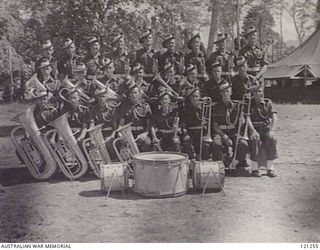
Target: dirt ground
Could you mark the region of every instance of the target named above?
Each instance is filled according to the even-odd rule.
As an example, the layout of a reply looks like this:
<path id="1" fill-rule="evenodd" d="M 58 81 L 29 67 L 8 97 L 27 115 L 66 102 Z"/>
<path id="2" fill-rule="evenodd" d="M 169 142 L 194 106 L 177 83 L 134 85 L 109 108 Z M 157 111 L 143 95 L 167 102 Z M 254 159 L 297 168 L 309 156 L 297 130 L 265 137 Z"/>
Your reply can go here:
<path id="1" fill-rule="evenodd" d="M 79 181 L 69 182 L 64 177 L 58 176 L 47 182 L 37 182 L 32 180 L 24 168 L 8 169 L 18 167 L 18 161 L 15 157 L 12 145 L 8 138 L 0 138 L 0 163 L 1 173 L 0 208 L 0 242 L 320 242 L 320 129 L 320 105 L 276 105 L 279 112 L 279 122 L 277 128 L 280 157 L 274 166 L 279 177 L 271 178 L 264 176 L 260 178 L 246 177 L 226 177 L 225 184 L 226 197 L 221 193 L 210 193 L 203 195 L 192 192 L 178 198 L 146 199 L 133 193 L 119 194 L 114 192 L 107 201 L 105 195 L 100 192 L 100 181 L 89 175 Z"/>

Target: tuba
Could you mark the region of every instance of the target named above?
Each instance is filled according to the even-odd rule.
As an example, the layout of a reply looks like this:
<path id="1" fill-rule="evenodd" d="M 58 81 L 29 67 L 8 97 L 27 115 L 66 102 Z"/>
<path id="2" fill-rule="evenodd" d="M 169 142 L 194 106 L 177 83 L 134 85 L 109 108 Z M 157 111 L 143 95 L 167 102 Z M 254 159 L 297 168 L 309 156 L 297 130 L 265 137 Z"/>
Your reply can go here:
<path id="1" fill-rule="evenodd" d="M 102 129 L 102 125 L 104 124 L 100 124 L 88 130 L 88 132 L 90 137 L 85 139 L 82 144 L 83 149 L 88 160 L 89 164 L 95 175 L 99 178 L 101 177 L 101 168 L 102 164 L 109 164 L 111 163 L 111 159 L 106 147 L 105 142 L 106 142 L 104 138 L 103 139 Z"/>
<path id="2" fill-rule="evenodd" d="M 40 180 L 46 180 L 50 178 L 56 171 L 57 167 L 57 163 L 53 158 L 43 139 L 43 135 L 37 125 L 34 118 L 33 112 L 35 108 L 29 108 L 24 112 L 19 114 L 12 119 L 13 121 L 17 121 L 22 125 L 15 128 L 11 131 L 11 139 L 19 155 L 27 166 L 28 170 L 35 179 Z"/>
<path id="3" fill-rule="evenodd" d="M 121 162 L 125 162 L 131 160 L 133 156 L 134 155 L 140 153 L 139 149 L 136 143 L 136 140 L 140 138 L 134 139 L 133 135 L 131 131 L 131 123 L 129 123 L 117 129 L 117 131 L 120 137 L 114 140 L 113 143 L 113 147 L 118 157 Z M 123 142 L 125 143 L 121 143 L 121 141 Z"/>
<path id="4" fill-rule="evenodd" d="M 67 113 L 64 114 L 48 124 L 55 129 L 50 130 L 45 133 L 45 142 L 55 159 L 64 175 L 71 180 L 77 179 L 83 176 L 87 172 L 88 166 L 87 162 L 79 147 L 70 127 L 67 118 Z"/>

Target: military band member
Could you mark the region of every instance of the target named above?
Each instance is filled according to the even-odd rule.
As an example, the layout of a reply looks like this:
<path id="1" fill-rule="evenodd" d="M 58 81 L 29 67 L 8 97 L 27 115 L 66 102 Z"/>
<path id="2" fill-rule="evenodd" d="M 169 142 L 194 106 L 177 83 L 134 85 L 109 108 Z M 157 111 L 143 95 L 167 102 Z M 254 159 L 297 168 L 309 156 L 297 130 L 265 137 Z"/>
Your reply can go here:
<path id="1" fill-rule="evenodd" d="M 60 74 L 59 78 L 61 82 L 66 76 L 70 79 L 74 79 L 74 72 L 76 65 L 76 48 L 74 42 L 74 41 L 69 38 L 66 38 L 64 42 L 64 46 L 62 48 L 64 52 L 61 56 L 59 61 L 58 62 L 58 69 Z"/>
<path id="2" fill-rule="evenodd" d="M 72 81 L 77 87 L 78 88 L 89 97 L 93 98 L 94 95 L 92 94 L 93 90 L 92 91 L 94 83 L 90 80 L 86 79 L 87 71 L 86 66 L 84 63 L 80 62 L 78 62 L 75 67 L 74 72 L 74 79 L 71 79 Z"/>
<path id="3" fill-rule="evenodd" d="M 163 91 L 165 92 L 161 93 L 158 99 L 160 104 L 158 108 L 153 112 L 151 122 L 152 120 L 152 128 L 155 129 L 156 138 L 160 140 L 160 146 L 163 151 L 169 151 L 180 152 L 180 136 L 181 132 L 179 120 L 178 107 L 172 103 L 170 93 L 167 91 Z"/>
<path id="4" fill-rule="evenodd" d="M 216 51 L 211 54 L 207 62 L 207 66 L 217 61 L 218 62 L 220 63 L 222 71 L 222 75 L 223 79 L 229 80 L 232 76 L 233 72 L 233 56 L 232 52 L 230 52 L 226 51 L 226 44 L 227 34 L 218 33 L 217 40 L 213 43 L 217 45 Z"/>
<path id="5" fill-rule="evenodd" d="M 209 97 L 215 102 L 219 100 L 220 99 L 220 95 L 218 89 L 217 90 L 218 85 L 222 82 L 222 68 L 219 62 L 215 62 L 210 65 L 208 65 L 208 68 L 209 80 L 204 83 L 202 91 L 203 95 Z"/>
<path id="6" fill-rule="evenodd" d="M 237 142 L 236 135 L 238 131 L 239 122 L 241 127 L 243 126 L 243 118 L 241 118 L 241 102 L 236 102 L 231 100 L 232 91 L 231 86 L 226 80 L 222 80 L 218 86 L 218 90 L 221 96 L 217 103 L 213 108 L 212 117 L 212 122 L 214 133 L 215 131 L 213 146 L 213 160 L 218 161 L 223 160 L 230 169 L 232 174 L 236 174 L 237 172 L 236 167 L 240 161 L 242 163 L 246 161 L 246 157 L 249 151 L 248 141 L 243 139 L 239 137 Z M 235 147 L 238 142 L 236 153 L 235 151 Z M 234 152 L 237 155 L 234 159 Z"/>
<path id="7" fill-rule="evenodd" d="M 200 150 L 201 130 L 202 126 L 207 126 L 202 122 L 202 118 L 201 99 L 200 90 L 196 88 L 191 89 L 186 92 L 185 101 L 185 105 L 181 109 L 181 113 L 183 140 L 185 142 L 189 140 L 186 138 L 190 137 L 192 147 L 185 143 L 184 143 L 183 148 L 183 152 L 187 153 L 190 159 L 194 159 L 199 157 Z M 211 156 L 211 148 L 210 144 L 203 141 L 202 148 L 202 160 L 208 160 Z"/>
<path id="8" fill-rule="evenodd" d="M 245 93 L 247 93 L 247 90 L 254 86 L 258 84 L 256 78 L 251 75 L 248 74 L 246 70 L 247 68 L 247 63 L 245 58 L 243 57 L 239 57 L 236 61 L 236 65 L 238 73 L 233 77 L 231 78 L 232 88 L 232 100 L 242 100 Z"/>
<path id="9" fill-rule="evenodd" d="M 250 117 L 253 125 L 251 136 L 250 148 L 252 164 L 251 167 L 252 175 L 256 177 L 260 177 L 261 173 L 259 169 L 262 166 L 266 166 L 267 170 L 267 175 L 270 177 L 276 177 L 273 161 L 278 158 L 277 144 L 277 140 L 274 132 L 277 120 L 277 112 L 274 110 L 272 102 L 270 99 L 264 98 L 264 87 L 262 83 L 253 93 L 253 98 L 250 111 L 251 113 Z"/>
<path id="10" fill-rule="evenodd" d="M 113 61 L 111 59 L 107 58 L 104 59 L 102 68 L 103 72 L 103 77 L 99 79 L 98 80 L 102 83 L 107 87 L 107 86 L 113 91 L 119 94 L 122 94 L 124 90 L 122 87 L 123 82 L 122 79 L 118 79 L 115 77 L 114 76 L 114 70 L 115 70 Z"/>
<path id="11" fill-rule="evenodd" d="M 263 67 L 267 65 L 268 63 L 265 59 L 265 53 L 257 44 L 257 39 L 256 34 L 257 30 L 253 27 L 250 27 L 247 32 L 243 35 L 247 42 L 247 43 L 244 47 L 240 49 L 238 57 L 239 56 L 243 56 L 246 58 L 247 62 L 247 70 L 248 74 L 255 76 L 261 71 Z"/>
<path id="12" fill-rule="evenodd" d="M 114 68 L 115 68 L 114 73 L 115 77 L 118 78 L 122 78 L 128 76 L 130 73 L 130 59 L 129 54 L 126 47 L 125 46 L 125 41 L 124 37 L 122 33 L 118 34 L 113 37 L 112 46 L 114 47 L 112 52 L 110 56 L 110 58 L 113 62 Z"/>
<path id="13" fill-rule="evenodd" d="M 80 94 L 78 89 L 76 88 L 65 88 L 61 90 L 60 94 L 65 103 L 61 111 L 61 115 L 67 113 L 67 116 L 69 125 L 73 131 L 73 132 L 77 132 L 77 136 L 76 137 L 77 141 L 82 141 L 85 137 L 87 133 L 87 129 L 89 128 L 89 110 L 86 106 L 82 105 L 81 104 Z"/>
<path id="14" fill-rule="evenodd" d="M 182 95 L 184 95 L 185 91 L 190 88 L 198 88 L 201 90 L 202 90 L 204 86 L 204 82 L 203 82 L 197 77 L 198 73 L 197 67 L 193 64 L 188 64 L 185 71 L 186 79 L 184 78 L 183 77 L 180 83 L 181 87 L 180 87 Z"/>
<path id="15" fill-rule="evenodd" d="M 51 75 L 54 79 L 58 79 L 59 75 L 58 67 L 58 63 L 57 59 L 53 56 L 54 50 L 53 46 L 50 40 L 47 40 L 42 43 L 41 48 L 40 54 L 41 54 L 40 58 L 36 61 L 35 65 L 35 69 L 38 70 L 40 65 L 43 60 L 43 59 L 47 59 L 51 65 L 52 70 L 51 71 Z"/>
<path id="16" fill-rule="evenodd" d="M 133 83 L 131 83 L 126 92 L 127 98 L 122 104 L 118 113 L 117 112 L 119 123 L 119 127 L 132 122 L 131 129 L 132 133 L 135 138 L 139 138 L 137 141 L 137 145 L 141 152 L 151 151 L 152 147 L 150 137 L 153 137 L 155 135 L 151 135 L 151 109 L 149 104 L 143 101 L 141 97 L 141 90 Z"/>
<path id="17" fill-rule="evenodd" d="M 165 87 L 160 79 L 158 90 L 158 93 L 162 92 L 166 90 L 169 90 L 174 93 L 174 92 L 179 95 L 180 93 L 181 95 L 181 87 L 178 80 L 175 77 L 174 66 L 169 62 L 165 64 L 162 73 L 161 71 L 161 76 L 166 85 Z"/>
<path id="18" fill-rule="evenodd" d="M 96 77 L 98 79 L 103 78 L 103 68 L 102 70 L 104 58 L 100 51 L 101 47 L 99 42 L 97 38 L 93 37 L 88 40 L 87 44 L 88 48 L 88 55 L 85 61 L 85 62 L 87 66 L 87 77 L 90 81 L 91 80 Z"/>
<path id="19" fill-rule="evenodd" d="M 188 64 L 193 64 L 197 66 L 198 73 L 198 77 L 204 79 L 202 80 L 207 80 L 207 78 L 205 66 L 205 62 L 207 61 L 207 57 L 205 53 L 201 50 L 201 44 L 200 35 L 201 34 L 197 33 L 188 41 L 187 46 L 191 51 L 187 54 L 185 56 L 185 66 L 190 65 Z"/>
<path id="20" fill-rule="evenodd" d="M 162 44 L 163 47 L 167 49 L 167 51 L 160 55 L 158 59 L 158 67 L 160 71 L 163 71 L 164 67 L 168 62 L 172 64 L 174 68 L 175 75 L 182 75 L 184 71 L 184 56 L 180 53 L 176 51 L 176 44 L 174 35 L 168 35 L 165 39 Z"/>
<path id="21" fill-rule="evenodd" d="M 149 83 L 150 83 L 158 71 L 158 60 L 159 52 L 156 51 L 152 48 L 153 44 L 153 38 L 152 31 L 150 28 L 149 30 L 145 32 L 141 35 L 139 39 L 139 43 L 142 44 L 142 48 L 138 50 L 133 52 L 131 56 L 131 66 L 133 66 L 137 63 L 140 63 L 144 68 L 145 72 L 144 79 Z"/>
<path id="22" fill-rule="evenodd" d="M 141 90 L 144 94 L 144 98 L 152 96 L 151 95 L 151 93 L 153 89 L 153 85 L 149 83 L 148 83 L 143 79 L 144 73 L 144 67 L 139 63 L 138 63 L 133 66 L 131 73 L 133 76 L 133 80 L 136 84 Z"/>

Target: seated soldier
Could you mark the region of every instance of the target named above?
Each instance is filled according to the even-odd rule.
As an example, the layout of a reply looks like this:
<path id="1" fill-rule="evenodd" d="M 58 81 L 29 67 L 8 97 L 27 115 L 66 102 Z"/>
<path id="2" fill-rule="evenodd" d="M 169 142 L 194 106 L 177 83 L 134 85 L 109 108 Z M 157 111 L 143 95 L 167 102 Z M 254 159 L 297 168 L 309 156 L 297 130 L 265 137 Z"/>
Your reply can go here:
<path id="1" fill-rule="evenodd" d="M 274 169 L 273 161 L 278 158 L 277 144 L 277 140 L 274 134 L 275 127 L 277 120 L 277 112 L 273 108 L 272 102 L 270 99 L 264 98 L 264 86 L 260 85 L 253 93 L 253 98 L 250 111 L 251 113 L 250 117 L 253 127 L 251 127 L 251 133 L 250 150 L 251 154 L 252 166 L 251 164 L 252 175 L 256 177 L 260 177 L 261 175 L 259 168 L 262 166 L 267 166 L 267 175 L 270 177 L 276 177 Z"/>
<path id="2" fill-rule="evenodd" d="M 177 105 L 171 102 L 171 96 L 170 92 L 166 91 L 161 93 L 158 99 L 160 106 L 153 112 L 151 122 L 152 120 L 152 129 L 155 129 L 155 133 L 158 140 L 159 138 L 162 151 L 169 151 L 180 152 L 180 138 L 181 130 L 179 124 L 179 117 Z"/>
<path id="3" fill-rule="evenodd" d="M 87 129 L 89 128 L 89 110 L 87 107 L 80 104 L 81 102 L 79 91 L 77 88 L 65 88 L 60 91 L 60 95 L 61 97 L 65 102 L 65 104 L 62 109 L 60 113 L 63 114 L 67 113 L 68 122 L 73 132 L 77 134 L 76 138 L 78 142 L 81 142 L 85 137 L 87 133 Z"/>
<path id="4" fill-rule="evenodd" d="M 241 111 L 241 103 L 231 100 L 232 91 L 231 86 L 226 80 L 222 80 L 218 86 L 218 90 L 221 97 L 215 106 L 213 107 L 212 120 L 213 129 L 215 133 L 213 145 L 213 159 L 216 161 L 224 161 L 225 165 L 230 168 L 232 174 L 237 174 L 236 167 L 240 161 L 242 164 L 246 159 L 247 154 L 249 151 L 248 141 L 239 137 L 237 140 L 237 135 L 239 128 L 239 122 L 242 129 L 243 125 L 243 118 L 239 118 L 242 116 Z M 237 150 L 234 149 L 237 147 Z"/>
<path id="5" fill-rule="evenodd" d="M 133 66 L 131 73 L 133 76 L 133 80 L 136 84 L 142 91 L 143 92 L 145 97 L 149 97 L 152 90 L 153 85 L 152 85 L 148 83 L 143 79 L 144 73 L 144 67 L 139 63 L 138 63 Z"/>
<path id="6" fill-rule="evenodd" d="M 203 124 L 202 119 L 202 112 L 201 101 L 200 90 L 196 88 L 192 88 L 187 90 L 185 97 L 185 104 L 182 108 L 181 114 L 182 124 L 183 131 L 182 132 L 184 136 L 184 142 L 182 146 L 183 150 L 182 151 L 188 154 L 190 159 L 197 158 L 199 161 L 200 151 L 201 132 L 202 126 L 204 130 L 207 126 Z M 202 146 L 202 160 L 208 160 L 211 156 L 211 150 L 210 143 L 203 141 Z M 187 143 L 187 138 L 190 136 L 192 147 Z"/>
<path id="7" fill-rule="evenodd" d="M 109 153 L 111 160 L 118 161 L 117 157 L 112 144 L 114 140 L 112 137 L 113 132 L 117 126 L 117 122 L 115 118 L 115 115 L 118 109 L 119 104 L 115 102 L 108 92 L 108 88 L 98 88 L 95 93 L 95 97 L 96 101 L 94 105 L 91 107 L 89 116 L 90 118 L 90 126 L 102 124 L 102 133 L 104 138 L 110 138 L 106 143 L 107 149 Z"/>
<path id="8" fill-rule="evenodd" d="M 72 81 L 77 87 L 80 90 L 88 96 L 88 97 L 93 98 L 93 92 L 92 94 L 94 87 L 93 88 L 94 83 L 90 80 L 86 79 L 86 72 L 87 72 L 85 63 L 80 62 L 78 63 L 77 63 L 75 68 L 74 71 L 74 79 L 72 79 Z"/>
<path id="9" fill-rule="evenodd" d="M 141 97 L 141 92 L 138 86 L 132 82 L 127 88 L 126 95 L 127 97 L 120 107 L 120 109 L 117 113 L 119 122 L 119 127 L 127 124 L 132 122 L 131 129 L 133 135 L 137 140 L 137 145 L 140 151 L 143 152 L 151 151 L 152 147 L 150 137 L 154 137 L 154 135 L 151 135 L 151 124 L 150 122 L 152 113 L 149 104 L 143 101 Z"/>
<path id="10" fill-rule="evenodd" d="M 113 91 L 116 93 L 121 95 L 123 93 L 122 84 L 122 79 L 119 79 L 119 80 L 114 77 L 114 70 L 115 70 L 113 62 L 108 58 L 106 58 L 103 62 L 102 71 L 103 69 L 103 78 L 99 79 L 100 82 L 107 87 L 107 86 Z"/>

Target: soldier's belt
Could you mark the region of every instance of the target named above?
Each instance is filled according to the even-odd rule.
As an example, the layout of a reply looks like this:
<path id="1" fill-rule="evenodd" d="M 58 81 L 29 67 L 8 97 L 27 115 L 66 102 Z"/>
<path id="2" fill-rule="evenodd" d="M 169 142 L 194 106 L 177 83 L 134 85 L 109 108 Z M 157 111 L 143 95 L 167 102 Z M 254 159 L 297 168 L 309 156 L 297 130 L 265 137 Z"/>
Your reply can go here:
<path id="1" fill-rule="evenodd" d="M 197 74 L 197 77 L 207 77 L 207 74 Z"/>
<path id="2" fill-rule="evenodd" d="M 128 74 L 114 74 L 113 76 L 116 78 L 123 78 L 128 76 Z"/>
<path id="3" fill-rule="evenodd" d="M 235 129 L 235 125 L 219 125 L 219 128 L 223 130 L 228 130 Z"/>
<path id="4" fill-rule="evenodd" d="M 246 71 L 251 72 L 259 72 L 261 69 L 261 67 L 251 67 L 253 68 L 249 67 L 246 69 Z"/>
<path id="5" fill-rule="evenodd" d="M 113 131 L 113 128 L 111 127 L 106 127 L 101 129 L 103 130 L 101 131 Z"/>
<path id="6" fill-rule="evenodd" d="M 187 129 L 194 130 L 202 129 L 202 127 L 200 126 L 196 126 L 194 127 L 190 127 Z"/>
<path id="7" fill-rule="evenodd" d="M 92 80 L 95 78 L 97 79 L 101 79 L 104 78 L 104 75 L 87 75 L 87 79 Z"/>
<path id="8" fill-rule="evenodd" d="M 149 74 L 144 74 L 143 77 L 154 77 L 156 75 L 151 73 L 150 74 L 148 73 Z"/>
<path id="9" fill-rule="evenodd" d="M 221 75 L 224 76 L 233 76 L 234 74 L 234 72 L 222 72 Z"/>
<path id="10" fill-rule="evenodd" d="M 160 132 L 165 134 L 174 133 L 173 129 L 158 129 L 157 132 Z M 179 128 L 176 130 L 179 132 L 182 130 Z"/>
<path id="11" fill-rule="evenodd" d="M 131 130 L 134 131 L 139 131 L 144 130 L 143 126 L 131 126 Z"/>

